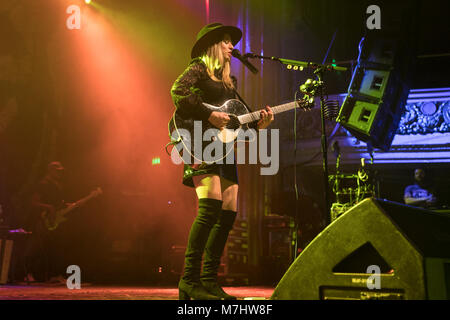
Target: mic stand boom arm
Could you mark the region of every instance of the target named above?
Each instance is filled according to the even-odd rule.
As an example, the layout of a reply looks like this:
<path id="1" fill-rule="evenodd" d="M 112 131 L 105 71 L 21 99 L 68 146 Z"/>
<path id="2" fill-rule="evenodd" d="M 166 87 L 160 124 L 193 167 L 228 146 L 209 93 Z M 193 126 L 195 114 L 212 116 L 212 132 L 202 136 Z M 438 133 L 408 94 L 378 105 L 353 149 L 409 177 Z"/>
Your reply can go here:
<path id="1" fill-rule="evenodd" d="M 331 65 L 317 64 L 319 63 L 300 61 L 294 60 L 275 57 L 271 57 L 258 55 L 253 53 L 247 53 L 243 55 L 246 58 L 251 58 L 264 59 L 268 60 L 277 61 L 288 66 L 295 66 L 301 68 L 322 69 L 325 71 L 332 71 L 330 70 L 339 71 L 347 71 L 346 67 L 335 66 L 330 64 Z"/>

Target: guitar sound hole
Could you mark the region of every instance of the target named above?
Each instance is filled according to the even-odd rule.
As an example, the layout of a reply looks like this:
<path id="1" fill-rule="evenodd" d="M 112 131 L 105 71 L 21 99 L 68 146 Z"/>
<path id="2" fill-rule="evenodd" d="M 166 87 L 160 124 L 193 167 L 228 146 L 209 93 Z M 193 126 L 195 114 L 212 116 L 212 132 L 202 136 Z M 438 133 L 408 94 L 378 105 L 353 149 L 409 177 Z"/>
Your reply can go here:
<path id="1" fill-rule="evenodd" d="M 227 129 L 230 129 L 235 130 L 239 128 L 240 127 L 240 123 L 236 116 L 230 115 L 230 120 L 227 124 Z"/>

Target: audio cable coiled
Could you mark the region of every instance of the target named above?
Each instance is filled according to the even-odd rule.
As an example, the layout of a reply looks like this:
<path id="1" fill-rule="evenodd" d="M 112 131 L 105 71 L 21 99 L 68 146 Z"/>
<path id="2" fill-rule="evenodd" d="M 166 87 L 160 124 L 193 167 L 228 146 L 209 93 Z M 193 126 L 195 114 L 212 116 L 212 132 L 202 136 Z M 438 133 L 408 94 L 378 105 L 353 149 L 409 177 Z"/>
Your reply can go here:
<path id="1" fill-rule="evenodd" d="M 319 90 L 321 90 L 321 102 L 323 106 L 323 110 L 325 118 L 330 121 L 335 121 L 338 115 L 339 111 L 340 105 L 338 100 L 334 100 L 328 99 L 328 95 L 325 95 L 326 90 L 325 89 L 325 85 L 321 85 L 323 86 L 320 86 Z"/>
<path id="2" fill-rule="evenodd" d="M 337 100 L 325 100 L 324 98 L 323 105 L 325 118 L 328 120 L 333 121 L 337 118 L 339 111 L 339 106 L 340 108 L 339 101 Z"/>

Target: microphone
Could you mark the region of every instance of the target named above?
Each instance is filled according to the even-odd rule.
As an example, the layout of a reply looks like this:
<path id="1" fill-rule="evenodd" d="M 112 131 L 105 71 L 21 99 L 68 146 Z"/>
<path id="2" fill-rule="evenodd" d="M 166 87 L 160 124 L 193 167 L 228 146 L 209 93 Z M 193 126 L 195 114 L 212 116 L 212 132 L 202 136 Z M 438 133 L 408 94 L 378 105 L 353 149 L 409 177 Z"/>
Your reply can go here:
<path id="1" fill-rule="evenodd" d="M 258 73 L 258 69 L 254 66 L 244 57 L 241 54 L 238 49 L 233 49 L 231 55 L 232 53 L 232 56 L 240 60 L 252 73 L 256 74 Z"/>

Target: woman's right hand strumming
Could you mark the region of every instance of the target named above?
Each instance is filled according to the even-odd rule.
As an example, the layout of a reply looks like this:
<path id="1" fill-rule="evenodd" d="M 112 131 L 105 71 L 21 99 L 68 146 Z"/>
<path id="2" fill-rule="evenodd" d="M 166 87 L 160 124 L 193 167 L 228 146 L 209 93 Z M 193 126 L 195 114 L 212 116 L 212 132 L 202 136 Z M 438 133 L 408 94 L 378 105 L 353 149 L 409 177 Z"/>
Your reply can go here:
<path id="1" fill-rule="evenodd" d="M 221 129 L 224 128 L 229 121 L 230 119 L 227 113 L 223 112 L 213 111 L 208 119 L 208 120 L 211 124 L 217 128 Z"/>

